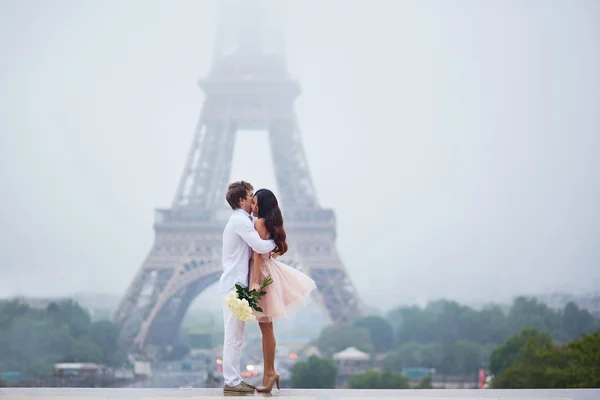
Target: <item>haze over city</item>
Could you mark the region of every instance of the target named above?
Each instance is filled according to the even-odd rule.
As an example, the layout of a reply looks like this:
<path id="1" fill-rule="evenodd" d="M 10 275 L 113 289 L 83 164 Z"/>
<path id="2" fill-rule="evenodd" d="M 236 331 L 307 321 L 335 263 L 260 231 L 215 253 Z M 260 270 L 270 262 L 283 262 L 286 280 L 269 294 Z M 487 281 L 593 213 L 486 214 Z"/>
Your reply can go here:
<path id="1" fill-rule="evenodd" d="M 584 293 L 600 288 L 600 212 L 600 137 L 599 133 L 600 71 L 600 3 L 593 1 L 568 2 L 472 1 L 438 2 L 405 1 L 285 1 L 283 25 L 289 70 L 303 88 L 296 108 L 308 161 L 321 205 L 335 209 L 337 217 L 337 246 L 344 264 L 363 301 L 382 310 L 401 304 L 444 298 L 467 302 L 508 301 L 514 295 L 556 292 Z M 67 296 L 78 292 L 122 295 L 152 246 L 154 209 L 170 207 L 204 99 L 195 82 L 209 72 L 219 9 L 217 1 L 63 1 L 43 2 L 4 0 L 0 4 L 0 166 L 0 296 Z M 277 192 L 266 132 L 239 132 L 230 180 L 244 179 Z M 217 309 L 214 284 L 197 299 Z"/>

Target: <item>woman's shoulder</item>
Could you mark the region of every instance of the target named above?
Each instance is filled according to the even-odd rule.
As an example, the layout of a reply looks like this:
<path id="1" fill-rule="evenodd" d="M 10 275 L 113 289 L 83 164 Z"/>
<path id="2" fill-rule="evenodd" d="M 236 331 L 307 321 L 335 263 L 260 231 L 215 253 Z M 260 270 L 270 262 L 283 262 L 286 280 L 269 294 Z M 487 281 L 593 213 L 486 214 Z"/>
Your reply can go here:
<path id="1" fill-rule="evenodd" d="M 256 218 L 254 222 L 254 226 L 256 231 L 261 235 L 261 237 L 265 238 L 269 237 L 268 232 L 264 218 Z"/>

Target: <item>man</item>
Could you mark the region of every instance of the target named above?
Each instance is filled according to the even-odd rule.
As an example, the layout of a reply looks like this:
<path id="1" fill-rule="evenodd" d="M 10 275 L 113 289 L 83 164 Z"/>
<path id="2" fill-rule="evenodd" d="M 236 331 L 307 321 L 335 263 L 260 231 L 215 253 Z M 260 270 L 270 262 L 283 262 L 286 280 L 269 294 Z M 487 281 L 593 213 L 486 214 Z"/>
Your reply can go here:
<path id="1" fill-rule="evenodd" d="M 223 233 L 223 252 L 222 256 L 223 270 L 219 283 L 219 291 L 223 296 L 235 289 L 237 283 L 247 288 L 250 260 L 254 251 L 260 254 L 270 253 L 275 247 L 273 240 L 262 240 L 254 227 L 250 213 L 252 204 L 253 188 L 248 182 L 238 181 L 229 185 L 226 198 L 233 211 Z M 245 323 L 233 315 L 227 305 L 223 302 L 224 332 L 223 361 L 224 393 L 252 393 L 256 389 L 242 380 L 240 369 L 241 348 L 243 343 L 244 327 Z"/>

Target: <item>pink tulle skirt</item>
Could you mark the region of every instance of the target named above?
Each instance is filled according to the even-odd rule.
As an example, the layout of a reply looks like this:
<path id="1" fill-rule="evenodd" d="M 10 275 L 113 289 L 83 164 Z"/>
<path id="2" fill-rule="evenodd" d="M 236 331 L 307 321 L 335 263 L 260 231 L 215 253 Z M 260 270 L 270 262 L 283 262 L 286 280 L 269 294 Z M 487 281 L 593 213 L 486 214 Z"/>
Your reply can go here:
<path id="1" fill-rule="evenodd" d="M 258 304 L 263 310 L 263 312 L 254 312 L 258 322 L 271 322 L 274 318 L 287 317 L 299 306 L 305 305 L 310 295 L 316 288 L 315 282 L 308 276 L 294 268 L 280 262 L 274 259 L 263 258 L 261 261 L 260 273 L 258 281 L 260 283 L 269 275 L 274 281 L 264 289 L 267 293 L 259 300 Z"/>

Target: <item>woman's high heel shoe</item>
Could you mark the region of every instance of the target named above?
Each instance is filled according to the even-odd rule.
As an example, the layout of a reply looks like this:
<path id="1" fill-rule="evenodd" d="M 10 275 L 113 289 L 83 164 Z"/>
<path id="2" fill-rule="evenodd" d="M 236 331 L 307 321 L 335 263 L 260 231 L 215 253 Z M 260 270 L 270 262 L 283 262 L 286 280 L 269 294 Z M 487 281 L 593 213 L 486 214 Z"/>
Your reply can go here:
<path id="1" fill-rule="evenodd" d="M 278 374 L 275 374 L 267 380 L 267 384 L 263 386 L 262 385 L 256 388 L 256 391 L 262 393 L 270 393 L 272 390 L 274 382 L 279 390 L 280 390 L 280 378 Z"/>

